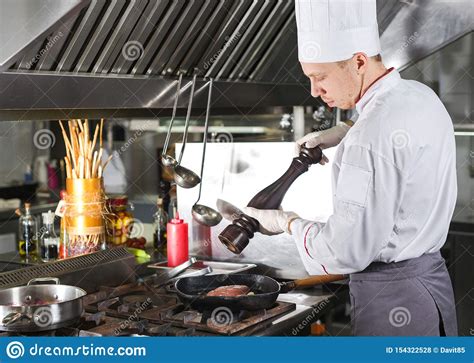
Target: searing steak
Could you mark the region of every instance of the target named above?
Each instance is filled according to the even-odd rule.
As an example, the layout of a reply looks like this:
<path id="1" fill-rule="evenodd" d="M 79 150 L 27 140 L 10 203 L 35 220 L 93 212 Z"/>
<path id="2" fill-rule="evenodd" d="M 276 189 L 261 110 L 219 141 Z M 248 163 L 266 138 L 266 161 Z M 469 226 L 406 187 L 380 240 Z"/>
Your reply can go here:
<path id="1" fill-rule="evenodd" d="M 207 296 L 228 296 L 230 297 L 246 295 L 250 292 L 250 288 L 248 286 L 242 285 L 229 285 L 225 286 L 222 286 L 215 289 L 207 293 Z"/>

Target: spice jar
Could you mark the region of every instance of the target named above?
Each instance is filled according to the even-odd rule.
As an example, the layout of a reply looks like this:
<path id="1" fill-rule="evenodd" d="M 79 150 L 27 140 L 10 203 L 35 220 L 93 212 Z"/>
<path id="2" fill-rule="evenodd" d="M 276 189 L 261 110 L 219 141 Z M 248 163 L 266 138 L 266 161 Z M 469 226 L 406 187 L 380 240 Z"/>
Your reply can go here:
<path id="1" fill-rule="evenodd" d="M 107 220 L 107 242 L 109 246 L 117 246 L 125 244 L 130 236 L 131 230 L 132 232 L 134 218 L 132 213 L 128 209 L 128 197 L 124 195 L 110 197 L 108 200 L 109 213 Z"/>

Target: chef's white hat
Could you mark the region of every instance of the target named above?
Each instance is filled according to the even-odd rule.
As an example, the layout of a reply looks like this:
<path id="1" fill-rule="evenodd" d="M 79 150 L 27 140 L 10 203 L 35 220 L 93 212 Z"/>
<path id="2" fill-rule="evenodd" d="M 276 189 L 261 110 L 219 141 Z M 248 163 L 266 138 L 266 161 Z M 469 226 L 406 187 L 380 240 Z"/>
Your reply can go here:
<path id="1" fill-rule="evenodd" d="M 362 52 L 369 56 L 377 55 L 381 52 L 376 13 L 376 0 L 295 0 L 295 5 L 298 36 L 298 57 L 301 62 L 314 63 L 336 62 L 350 59 L 356 52 Z"/>

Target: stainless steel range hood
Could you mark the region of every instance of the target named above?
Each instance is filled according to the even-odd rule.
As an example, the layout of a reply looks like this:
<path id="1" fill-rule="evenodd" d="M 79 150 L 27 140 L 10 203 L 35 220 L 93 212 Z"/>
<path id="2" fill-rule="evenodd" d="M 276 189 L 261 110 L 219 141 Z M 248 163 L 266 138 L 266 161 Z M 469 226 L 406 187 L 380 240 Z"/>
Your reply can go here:
<path id="1" fill-rule="evenodd" d="M 177 75 L 181 72 L 190 78 L 195 71 L 201 76 L 194 105 L 203 110 L 206 101 L 204 92 L 199 92 L 206 83 L 205 78 L 214 77 L 216 89 L 213 111 L 227 113 L 259 113 L 276 106 L 315 105 L 318 101 L 310 96 L 309 85 L 300 68 L 297 58 L 296 29 L 293 0 L 91 0 L 83 10 L 66 20 L 57 21 L 55 28 L 48 34 L 41 33 L 30 46 L 26 54 L 0 76 L 0 118 L 76 117 L 97 115 L 112 116 L 151 116 L 170 112 Z M 470 0 L 447 1 L 439 0 L 378 0 L 378 13 L 384 57 L 388 64 L 402 67 L 428 54 L 472 29 L 472 5 Z M 187 104 L 187 93 L 183 92 L 178 106 L 184 109 Z M 422 41 L 405 44 L 416 31 Z M 57 40 L 52 46 L 45 46 L 52 38 Z M 9 6 L 2 5 L 4 12 L 9 13 Z M 71 1 L 55 0 L 58 4 Z M 441 33 L 432 30 L 442 28 Z"/>
<path id="2" fill-rule="evenodd" d="M 401 70 L 436 51 L 459 38 L 474 29 L 474 1 L 470 0 L 399 0 L 393 1 L 377 0 L 378 9 L 379 24 L 381 28 L 381 40 L 384 62 L 388 65 Z"/>
<path id="3" fill-rule="evenodd" d="M 57 23 L 65 21 L 70 17 L 78 13 L 81 8 L 87 5 L 87 1 L 79 0 L 37 0 L 33 1 L 23 0 L 2 0 L 0 7 L 0 72 L 4 71 L 29 49 L 33 47 L 36 39 L 45 39 L 51 32 Z"/>
<path id="4" fill-rule="evenodd" d="M 204 93 L 199 91 L 206 83 L 205 78 L 214 77 L 216 90 L 212 109 L 216 112 L 264 112 L 276 106 L 288 106 L 319 103 L 310 96 L 308 84 L 297 62 L 296 31 L 293 0 L 91 0 L 88 6 L 73 18 L 57 25 L 63 36 L 33 64 L 27 63 L 44 45 L 46 37 L 39 37 L 28 53 L 0 77 L 1 85 L 0 102 L 1 117 L 6 114 L 20 118 L 81 116 L 97 113 L 116 117 L 136 115 L 149 117 L 167 112 L 172 107 L 177 75 L 182 72 L 188 80 L 196 71 L 199 75 L 198 91 L 193 104 L 197 109 L 204 108 L 206 100 Z M 189 91 L 183 93 L 178 106 L 183 109 L 187 106 Z"/>
<path id="5" fill-rule="evenodd" d="M 293 1 L 286 0 L 99 0 L 92 0 L 89 5 L 68 24 L 63 23 L 66 41 L 44 56 L 49 62 L 39 62 L 27 70 L 46 72 L 69 72 L 100 75 L 107 74 L 126 75 L 175 76 L 179 71 L 191 76 L 196 67 L 204 77 L 213 77 L 217 80 L 235 80 L 296 83 L 301 79 L 301 73 L 296 74 L 298 78 L 293 78 L 291 72 L 281 72 L 280 77 L 270 67 L 276 60 L 282 66 L 288 56 L 293 55 L 295 50 L 295 27 Z M 26 70 L 25 66 L 19 61 L 11 70 Z M 37 39 L 40 44 L 45 39 Z"/>

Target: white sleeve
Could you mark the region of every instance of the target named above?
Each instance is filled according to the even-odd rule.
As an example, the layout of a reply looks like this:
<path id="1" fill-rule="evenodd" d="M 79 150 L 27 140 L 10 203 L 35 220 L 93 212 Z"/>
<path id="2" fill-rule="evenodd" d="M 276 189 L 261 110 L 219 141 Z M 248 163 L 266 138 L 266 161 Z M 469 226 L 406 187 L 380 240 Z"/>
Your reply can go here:
<path id="1" fill-rule="evenodd" d="M 305 267 L 309 274 L 346 274 L 361 271 L 365 268 L 377 257 L 388 242 L 393 232 L 395 220 L 402 196 L 403 190 L 403 174 L 396 166 L 376 153 L 364 147 L 352 145 L 345 149 L 341 164 L 335 192 L 334 213 L 329 218 L 326 224 L 317 223 L 301 219 L 294 220 L 291 225 L 292 234 Z"/>

